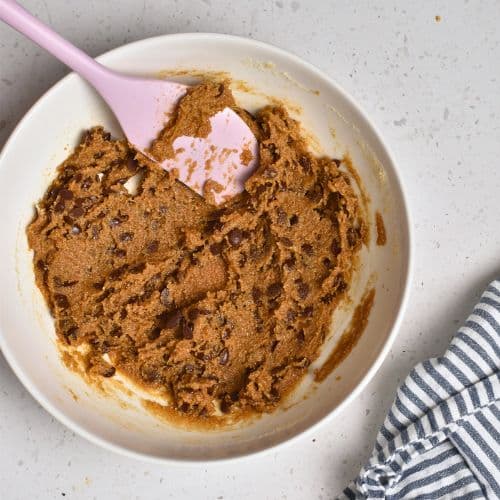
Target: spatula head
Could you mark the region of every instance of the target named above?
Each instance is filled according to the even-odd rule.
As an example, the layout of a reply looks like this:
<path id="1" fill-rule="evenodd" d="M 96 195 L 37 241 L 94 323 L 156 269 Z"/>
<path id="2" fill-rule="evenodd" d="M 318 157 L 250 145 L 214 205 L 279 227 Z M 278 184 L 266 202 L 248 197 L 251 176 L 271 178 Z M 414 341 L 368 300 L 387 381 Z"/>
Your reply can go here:
<path id="1" fill-rule="evenodd" d="M 210 118 L 211 132 L 204 138 L 181 136 L 174 140 L 173 147 L 175 156 L 162 162 L 162 166 L 169 171 L 175 170 L 179 180 L 207 199 L 218 204 L 243 191 L 245 181 L 256 168 L 258 159 L 258 143 L 253 133 L 244 121 L 231 109 L 226 108 Z M 149 157 L 148 149 L 165 125 L 175 109 L 179 101 L 186 93 L 188 87 L 178 83 L 160 80 L 126 77 L 126 85 L 121 81 L 116 93 L 108 101 L 115 113 L 129 142 Z"/>

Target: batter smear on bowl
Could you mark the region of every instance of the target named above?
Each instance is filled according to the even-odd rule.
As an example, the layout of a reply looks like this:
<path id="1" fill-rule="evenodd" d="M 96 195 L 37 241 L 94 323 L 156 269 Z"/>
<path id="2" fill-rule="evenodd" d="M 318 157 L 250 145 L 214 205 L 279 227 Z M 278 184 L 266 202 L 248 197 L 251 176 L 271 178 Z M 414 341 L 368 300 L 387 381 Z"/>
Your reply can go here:
<path id="1" fill-rule="evenodd" d="M 317 356 L 329 330 L 332 313 L 348 288 L 357 252 L 363 244 L 365 230 L 358 199 L 347 174 L 339 169 L 340 160 L 313 157 L 309 152 L 298 123 L 280 106 L 262 108 L 255 117 L 239 109 L 259 139 L 259 167 L 247 181 L 244 193 L 216 207 L 175 180 L 175 176 L 136 152 L 124 140 L 114 140 L 100 127 L 88 131 L 72 155 L 59 167 L 57 176 L 37 206 L 37 215 L 26 231 L 33 251 L 36 280 L 53 315 L 60 343 L 77 348 L 89 377 L 113 377 L 117 371 L 149 389 L 169 395 L 173 408 L 190 417 L 272 411 L 305 374 L 309 365 Z M 169 154 L 170 142 L 179 130 L 210 132 L 198 121 L 209 115 L 203 103 L 209 101 L 210 113 L 220 105 L 236 106 L 226 84 L 203 84 L 189 93 L 184 110 L 199 102 L 196 115 L 178 112 L 177 120 L 188 120 L 162 133 L 152 149 L 159 155 Z"/>

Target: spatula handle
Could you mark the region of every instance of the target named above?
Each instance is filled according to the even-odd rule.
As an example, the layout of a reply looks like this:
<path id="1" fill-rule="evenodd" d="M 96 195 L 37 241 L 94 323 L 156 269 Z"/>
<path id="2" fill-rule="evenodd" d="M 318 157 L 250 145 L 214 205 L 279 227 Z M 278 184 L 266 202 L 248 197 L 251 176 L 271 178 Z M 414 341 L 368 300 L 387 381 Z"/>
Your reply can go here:
<path id="1" fill-rule="evenodd" d="M 100 92 L 104 83 L 113 73 L 95 61 L 81 50 L 70 43 L 28 12 L 14 0 L 0 0 L 0 19 L 2 20 L 49 52 L 87 80 Z"/>

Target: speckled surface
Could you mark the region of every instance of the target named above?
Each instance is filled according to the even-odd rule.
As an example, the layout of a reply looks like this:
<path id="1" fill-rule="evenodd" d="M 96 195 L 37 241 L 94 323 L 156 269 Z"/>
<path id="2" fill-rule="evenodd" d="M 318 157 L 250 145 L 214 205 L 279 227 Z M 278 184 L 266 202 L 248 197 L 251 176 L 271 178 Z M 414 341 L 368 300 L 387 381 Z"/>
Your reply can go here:
<path id="1" fill-rule="evenodd" d="M 368 457 L 377 431 L 399 382 L 417 361 L 441 353 L 489 280 L 500 275 L 500 176 L 498 172 L 500 149 L 500 32 L 497 28 L 500 5 L 496 0 L 443 2 L 381 2 L 338 0 L 334 2 L 204 0 L 178 1 L 25 0 L 24 5 L 93 56 L 127 42 L 160 34 L 191 31 L 217 32 L 248 36 L 275 44 L 301 56 L 332 75 L 367 111 L 392 149 L 406 188 L 414 221 L 415 265 L 410 301 L 397 341 L 376 377 L 349 407 L 314 433 L 265 456 L 221 466 L 195 467 L 170 467 L 144 464 L 109 453 L 74 435 L 45 412 L 23 388 L 0 355 L 0 491 L 3 499 L 46 498 L 120 498 L 297 499 L 331 499 L 356 472 Z M 2 24 L 0 31 L 0 146 L 32 103 L 67 71 L 59 62 Z"/>

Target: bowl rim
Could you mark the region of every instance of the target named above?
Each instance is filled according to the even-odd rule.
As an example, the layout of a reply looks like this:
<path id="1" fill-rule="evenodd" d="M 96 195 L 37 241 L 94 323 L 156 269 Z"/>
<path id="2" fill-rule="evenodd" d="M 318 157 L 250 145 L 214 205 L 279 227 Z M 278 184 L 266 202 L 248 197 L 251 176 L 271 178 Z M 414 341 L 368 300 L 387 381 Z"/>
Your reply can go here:
<path id="1" fill-rule="evenodd" d="M 105 64 L 107 58 L 138 46 L 158 43 L 164 39 L 209 40 L 227 41 L 246 44 L 266 50 L 301 66 L 335 89 L 364 121 L 369 131 L 379 143 L 381 149 L 388 159 L 395 186 L 400 191 L 404 237 L 406 237 L 406 259 L 402 292 L 399 299 L 398 311 L 390 327 L 390 332 L 375 360 L 357 384 L 334 409 L 309 426 L 293 435 L 259 450 L 241 453 L 230 457 L 194 459 L 190 458 L 171 458 L 158 456 L 136 451 L 98 436 L 76 423 L 47 399 L 44 395 L 28 378 L 18 364 L 15 355 L 6 342 L 0 327 L 0 349 L 7 362 L 24 387 L 45 410 L 72 431 L 93 443 L 107 450 L 138 460 L 158 464 L 193 466 L 230 463 L 240 460 L 264 455 L 309 436 L 321 426 L 326 424 L 347 407 L 371 381 L 387 356 L 399 331 L 408 302 L 413 271 L 413 239 L 411 219 L 406 192 L 391 151 L 377 128 L 360 106 L 332 77 L 312 64 L 291 52 L 269 43 L 242 36 L 206 32 L 204 33 L 181 33 L 167 34 L 146 38 L 122 45 L 100 55 L 95 59 Z M 55 92 L 69 80 L 82 77 L 71 71 L 58 81 L 40 96 L 23 116 L 12 131 L 0 152 L 0 170 L 7 150 L 18 135 L 22 133 L 23 128 L 42 101 Z"/>

